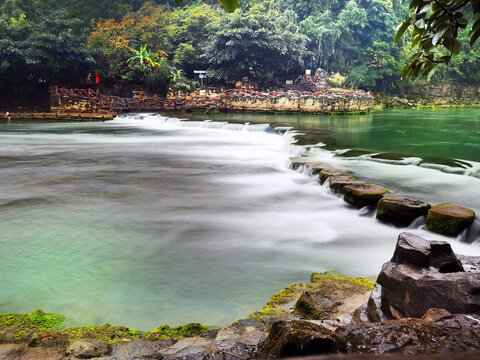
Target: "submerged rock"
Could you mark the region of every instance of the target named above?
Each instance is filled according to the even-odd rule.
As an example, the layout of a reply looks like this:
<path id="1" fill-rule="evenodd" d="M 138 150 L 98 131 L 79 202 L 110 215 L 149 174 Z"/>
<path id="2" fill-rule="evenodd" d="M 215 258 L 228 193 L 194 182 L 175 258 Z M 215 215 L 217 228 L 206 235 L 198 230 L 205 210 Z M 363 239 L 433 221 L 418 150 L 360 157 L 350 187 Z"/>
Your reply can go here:
<path id="1" fill-rule="evenodd" d="M 330 168 L 326 168 L 326 169 L 321 170 L 319 174 L 319 182 L 323 184 L 329 177 L 333 176 L 337 176 L 341 175 L 350 174 L 351 172 L 347 170 L 337 169 Z"/>
<path id="2" fill-rule="evenodd" d="M 345 194 L 344 196 L 344 200 L 349 203 L 359 208 L 371 205 L 376 206 L 378 202 L 385 194 L 390 192 L 386 189 L 381 187 L 373 184 L 368 184 L 364 183 L 362 184 L 354 184 L 345 186 L 344 189 Z"/>
<path id="3" fill-rule="evenodd" d="M 432 207 L 428 212 L 427 221 L 426 225 L 428 230 L 441 234 L 451 236 L 455 236 L 459 234 L 473 223 L 475 216 L 475 214 L 473 210 L 458 205 L 444 203 Z"/>
<path id="4" fill-rule="evenodd" d="M 417 218 L 421 216 L 426 216 L 431 205 L 420 200 L 413 199 L 403 196 L 383 196 L 378 203 L 377 216 L 376 214 L 377 219 L 400 226 L 407 226 L 413 222 Z"/>
<path id="5" fill-rule="evenodd" d="M 295 320 L 287 321 L 281 320 L 274 323 L 270 329 L 269 333 L 262 350 L 262 357 L 288 357 L 338 353 L 345 347 L 341 339 L 332 332 L 324 327 L 308 321 L 300 320 Z"/>
<path id="6" fill-rule="evenodd" d="M 329 184 L 330 189 L 331 189 L 336 192 L 343 192 L 345 186 L 350 185 L 357 181 L 358 180 L 355 176 L 340 175 L 338 176 L 334 176 L 330 177 Z"/>
<path id="7" fill-rule="evenodd" d="M 464 267 L 460 261 L 455 255 L 448 243 L 440 241 L 429 241 L 409 233 L 400 233 L 395 251 L 391 261 L 384 264 L 378 278 L 373 292 L 368 302 L 367 313 L 371 321 L 380 321 L 384 319 L 397 319 L 409 317 L 420 318 L 431 308 L 440 308 L 455 314 L 468 314 L 480 311 L 480 271 L 473 266 L 465 266 L 469 270 L 464 272 Z M 466 263 L 479 263 L 477 258 L 461 257 Z"/>

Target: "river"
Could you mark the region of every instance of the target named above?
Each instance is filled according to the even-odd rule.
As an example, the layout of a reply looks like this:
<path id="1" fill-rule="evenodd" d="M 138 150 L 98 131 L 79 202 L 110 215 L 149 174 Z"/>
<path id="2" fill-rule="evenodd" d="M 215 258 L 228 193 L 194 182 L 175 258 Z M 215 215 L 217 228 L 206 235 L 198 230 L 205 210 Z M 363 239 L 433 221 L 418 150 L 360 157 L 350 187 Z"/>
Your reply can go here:
<path id="1" fill-rule="evenodd" d="M 405 230 L 380 223 L 371 214 L 353 209 L 306 173 L 289 170 L 289 157 L 304 154 L 352 171 L 361 179 L 385 186 L 395 193 L 415 196 L 434 203 L 449 201 L 470 207 L 479 213 L 480 111 L 444 112 L 405 111 L 381 112 L 363 116 L 328 117 L 255 115 L 249 114 L 193 115 L 187 120 L 152 114 L 125 115 L 104 123 L 0 123 L 0 246 L 0 313 L 28 313 L 38 308 L 67 315 L 67 325 L 115 324 L 149 331 L 163 324 L 176 325 L 193 321 L 211 325 L 226 325 L 262 307 L 274 293 L 295 282 L 308 281 L 311 272 L 333 269 L 350 276 L 375 276 L 392 254 L 398 233 Z M 480 256 L 480 237 L 478 220 L 469 232 L 449 241 L 456 252 Z M 407 230 L 431 239 L 446 239 L 426 231 L 417 223 Z"/>

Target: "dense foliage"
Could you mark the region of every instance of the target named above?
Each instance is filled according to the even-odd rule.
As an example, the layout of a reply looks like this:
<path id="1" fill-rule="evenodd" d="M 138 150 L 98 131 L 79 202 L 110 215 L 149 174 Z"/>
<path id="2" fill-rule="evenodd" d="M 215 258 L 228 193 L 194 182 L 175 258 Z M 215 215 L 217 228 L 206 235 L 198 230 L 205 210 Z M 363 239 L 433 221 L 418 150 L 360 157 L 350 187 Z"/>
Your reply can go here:
<path id="1" fill-rule="evenodd" d="M 437 62 L 449 62 L 449 66 L 439 65 L 433 80 L 471 83 L 480 80 L 480 52 L 474 40 L 480 35 L 480 24 L 469 4 L 476 1 L 430 0 L 411 0 L 410 9 L 416 13 L 410 17 L 409 8 L 398 0 L 221 0 L 54 0 L 0 0 L 0 87 L 4 91 L 41 84 L 72 84 L 85 82 L 88 73 L 100 74 L 102 79 L 113 79 L 117 82 L 129 81 L 150 91 L 164 94 L 169 85 L 187 88 L 187 78 L 193 79 L 193 70 L 207 70 L 210 84 L 238 80 L 247 77 L 263 86 L 274 86 L 304 74 L 306 69 L 324 68 L 333 79 L 343 79 L 343 86 L 357 86 L 368 90 L 389 91 L 397 87 L 402 75 L 430 74 Z M 411 32 L 413 43 L 401 34 Z M 403 23 L 395 40 L 396 27 Z M 466 27 L 468 21 L 473 22 L 473 29 Z M 451 57 L 462 48 L 460 56 Z M 234 13 L 228 11 L 238 6 Z"/>

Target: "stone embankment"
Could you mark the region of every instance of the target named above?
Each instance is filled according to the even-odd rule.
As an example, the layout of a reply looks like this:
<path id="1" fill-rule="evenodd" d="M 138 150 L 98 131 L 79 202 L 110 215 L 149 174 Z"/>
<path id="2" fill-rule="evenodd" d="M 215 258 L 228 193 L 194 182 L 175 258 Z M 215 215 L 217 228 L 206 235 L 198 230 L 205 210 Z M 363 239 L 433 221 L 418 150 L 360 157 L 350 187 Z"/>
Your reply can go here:
<path id="1" fill-rule="evenodd" d="M 365 113 L 374 109 L 374 99 L 372 95 L 363 91 L 336 93 L 285 91 L 262 92 L 249 90 L 239 90 L 235 89 L 210 93 L 203 92 L 203 96 L 199 94 L 195 97 L 185 94 L 181 97 L 162 98 L 157 96 L 149 96 L 145 94 L 136 94 L 130 98 L 126 98 L 105 94 L 89 89 L 67 89 L 53 88 L 51 92 L 51 109 L 55 111 L 98 112 L 102 111 L 119 112 L 128 112 L 178 110 L 211 112 L 223 111 L 269 112 L 292 113 L 320 113 L 324 114 Z"/>
<path id="2" fill-rule="evenodd" d="M 436 233 L 448 236 L 457 236 L 472 225 L 475 219 L 475 214 L 473 210 L 454 204 L 440 204 L 433 206 L 421 200 L 398 195 L 388 195 L 390 191 L 378 185 L 360 182 L 356 177 L 352 176 L 348 170 L 331 168 L 328 164 L 313 161 L 307 157 L 295 157 L 290 159 L 291 163 L 290 167 L 294 170 L 306 167 L 314 175 L 318 175 L 319 181 L 322 185 L 328 180 L 330 189 L 334 192 L 344 194 L 344 200 L 357 208 L 368 206 L 372 208 L 377 208 L 376 216 L 378 220 L 398 226 L 407 226 L 417 219 L 423 218 L 427 229 Z"/>
<path id="3" fill-rule="evenodd" d="M 88 113 L 90 114 L 80 113 L 26 113 L 4 113 L 0 114 L 0 122 L 34 122 L 38 121 L 45 122 L 91 122 L 112 120 L 115 114 L 109 113 Z"/>
<path id="4" fill-rule="evenodd" d="M 367 355 L 392 354 L 407 356 L 423 354 L 437 354 L 427 359 L 477 359 L 480 355 L 480 257 L 461 256 L 453 253 L 448 242 L 429 241 L 409 233 L 400 233 L 391 262 L 384 263 L 376 284 L 366 278 L 349 278 L 333 272 L 313 273 L 309 283 L 294 284 L 274 295 L 263 309 L 225 328 L 209 329 L 198 324 L 191 324 L 177 328 L 161 327 L 155 331 L 143 333 L 127 328 L 108 325 L 53 331 L 52 326 L 60 324 L 62 317 L 37 311 L 29 315 L 0 315 L 0 359 L 61 360 L 95 359 L 110 360 L 126 359 L 205 360 L 264 359 L 282 357 L 316 356 L 320 359 L 384 359 Z"/>

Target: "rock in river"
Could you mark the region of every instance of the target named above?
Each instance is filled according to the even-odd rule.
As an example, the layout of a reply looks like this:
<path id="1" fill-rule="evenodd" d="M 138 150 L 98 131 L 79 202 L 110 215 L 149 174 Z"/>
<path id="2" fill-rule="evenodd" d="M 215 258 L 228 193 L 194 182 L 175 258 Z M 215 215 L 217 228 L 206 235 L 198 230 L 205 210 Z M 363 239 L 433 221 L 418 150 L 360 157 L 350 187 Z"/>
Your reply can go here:
<path id="1" fill-rule="evenodd" d="M 409 317 L 420 318 L 431 308 L 437 308 L 444 309 L 453 314 L 468 314 L 480 312 L 480 270 L 476 266 L 479 262 L 479 258 L 462 256 L 463 264 L 453 252 L 448 242 L 436 241 L 429 241 L 409 233 L 400 233 L 392 260 L 384 264 L 378 278 L 373 292 L 368 302 L 367 312 L 369 317 L 372 321 L 380 321 L 384 319 L 397 319 Z"/>
<path id="2" fill-rule="evenodd" d="M 351 172 L 347 170 L 336 169 L 330 168 L 326 168 L 322 170 L 321 170 L 319 174 L 319 182 L 323 184 L 328 178 L 332 176 L 336 176 L 348 174 Z"/>
<path id="3" fill-rule="evenodd" d="M 329 184 L 330 189 L 335 192 L 343 192 L 345 186 L 350 185 L 357 181 L 359 179 L 355 178 L 357 177 L 344 175 L 340 175 L 338 176 L 334 176 L 330 177 Z"/>
<path id="4" fill-rule="evenodd" d="M 407 226 L 413 222 L 417 218 L 421 216 L 426 216 L 428 211 L 431 207 L 431 205 L 423 201 L 402 196 L 385 196 L 379 200 L 378 204 L 377 215 L 376 214 L 377 219 L 400 226 Z"/>
<path id="5" fill-rule="evenodd" d="M 358 207 L 359 208 L 369 205 L 376 206 L 378 202 L 383 196 L 385 194 L 390 192 L 386 189 L 382 187 L 372 184 L 361 183 L 363 184 L 358 184 L 348 185 L 343 188 L 345 193 L 344 198 L 345 201 Z"/>
<path id="6" fill-rule="evenodd" d="M 427 222 L 426 223 L 428 230 L 445 235 L 451 236 L 455 236 L 459 234 L 473 223 L 475 216 L 474 211 L 458 205 L 446 203 L 434 206 L 428 211 Z"/>

